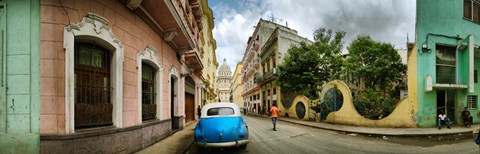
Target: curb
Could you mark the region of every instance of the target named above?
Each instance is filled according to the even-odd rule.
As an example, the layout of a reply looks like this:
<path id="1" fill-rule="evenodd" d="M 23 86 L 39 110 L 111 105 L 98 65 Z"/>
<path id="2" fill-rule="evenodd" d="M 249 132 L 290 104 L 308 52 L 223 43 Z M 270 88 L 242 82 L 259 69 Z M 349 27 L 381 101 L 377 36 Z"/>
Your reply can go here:
<path id="1" fill-rule="evenodd" d="M 186 153 L 187 150 L 192 146 L 194 142 L 193 138 L 189 139 L 188 139 L 187 143 L 189 144 L 184 144 L 188 146 L 183 146 L 178 149 L 176 153 L 177 154 L 182 154 Z"/>
<path id="2" fill-rule="evenodd" d="M 322 127 L 309 125 L 308 124 L 293 122 L 295 121 L 283 120 L 282 118 L 278 118 L 278 120 L 291 123 L 305 126 L 313 128 L 327 130 L 339 132 L 352 133 L 366 135 L 370 135 L 389 136 L 400 136 L 409 137 L 428 136 L 437 136 L 452 135 L 468 133 L 472 133 L 472 131 L 471 130 L 458 132 L 448 132 L 436 134 L 394 134 L 376 133 L 358 132 L 354 131 L 342 130 L 337 129 L 329 128 Z M 264 117 L 268 118 L 268 117 L 264 115 L 248 114 L 246 115 L 249 116 Z"/>
<path id="3" fill-rule="evenodd" d="M 186 146 L 180 146 L 175 153 L 176 154 L 183 154 L 192 146 L 194 142 L 194 138 L 192 137 L 195 135 L 191 135 L 193 136 L 188 139 L 187 139 L 186 143 L 188 144 L 183 144 Z M 193 124 L 195 124 L 195 122 L 193 122 L 187 125 L 186 126 L 184 129 L 189 126 Z"/>

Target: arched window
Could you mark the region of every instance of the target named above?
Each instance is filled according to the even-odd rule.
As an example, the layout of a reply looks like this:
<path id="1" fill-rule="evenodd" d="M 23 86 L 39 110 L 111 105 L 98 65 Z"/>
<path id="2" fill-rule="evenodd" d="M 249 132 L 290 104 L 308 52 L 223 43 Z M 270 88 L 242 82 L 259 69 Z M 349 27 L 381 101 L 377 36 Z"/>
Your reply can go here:
<path id="1" fill-rule="evenodd" d="M 114 88 L 111 86 L 110 71 L 110 65 L 112 56 L 111 52 L 104 48 L 95 44 L 85 43 L 75 43 L 74 56 L 74 73 L 75 79 L 74 79 L 75 119 L 75 129 L 79 128 L 83 128 L 113 125 L 112 118 L 113 106 L 111 100 L 111 90 Z"/>
<path id="2" fill-rule="evenodd" d="M 116 38 L 108 24 L 108 20 L 95 14 L 90 13 L 80 21 L 82 22 L 70 24 L 64 28 L 64 35 L 63 46 L 65 50 L 65 108 L 67 109 L 65 115 L 65 130 L 67 134 L 74 133 L 77 128 L 82 128 L 106 126 L 112 126 L 119 128 L 123 128 L 123 117 L 122 113 L 123 109 L 123 63 L 124 51 L 123 46 L 120 41 Z"/>

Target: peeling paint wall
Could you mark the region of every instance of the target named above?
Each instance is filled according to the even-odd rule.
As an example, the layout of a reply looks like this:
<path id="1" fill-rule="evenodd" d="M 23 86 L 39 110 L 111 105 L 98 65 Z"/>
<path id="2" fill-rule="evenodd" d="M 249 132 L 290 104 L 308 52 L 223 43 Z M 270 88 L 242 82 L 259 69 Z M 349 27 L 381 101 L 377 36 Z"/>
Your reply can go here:
<path id="1" fill-rule="evenodd" d="M 25 0 L 21 1 L 15 0 L 4 0 L 0 2 L 0 8 L 1 38 L 0 63 L 0 80 L 2 83 L 0 87 L 0 153 L 39 153 L 39 115 L 40 111 L 39 94 L 39 72 L 40 28 L 40 23 L 39 19 L 40 9 L 38 0 Z"/>
<path id="2" fill-rule="evenodd" d="M 427 75 L 431 75 L 433 84 L 437 83 L 436 74 L 436 45 L 456 46 L 463 41 L 469 41 L 471 37 L 475 44 L 480 44 L 480 24 L 473 22 L 468 19 L 463 17 L 463 1 L 435 0 L 424 0 L 417 1 L 416 30 L 416 42 L 415 49 L 411 51 L 411 54 L 416 54 L 417 63 L 416 67 L 409 65 L 408 69 L 416 69 L 417 86 L 409 85 L 409 91 L 415 89 L 419 92 L 413 98 L 410 94 L 410 98 L 415 99 L 418 103 L 418 123 L 419 127 L 432 127 L 436 126 L 437 112 L 437 92 L 442 89 L 433 87 L 432 91 L 426 92 L 426 79 Z M 466 88 L 449 88 L 456 93 L 454 113 L 446 113 L 455 115 L 451 120 L 458 124 L 462 123 L 461 117 L 461 113 L 467 105 L 467 95 L 473 95 L 477 96 L 480 94 L 478 90 L 480 83 L 475 83 L 471 87 L 470 81 L 474 74 L 470 72 L 470 57 L 473 61 L 475 70 L 479 70 L 478 58 L 472 58 L 473 55 L 470 55 L 473 46 L 469 43 L 468 47 L 464 50 L 458 49 L 456 59 L 457 63 L 456 68 L 457 84 L 469 86 Z M 469 109 L 474 117 L 474 123 L 480 122 L 479 108 Z M 409 82 L 410 80 L 410 75 L 415 75 L 409 73 Z M 473 88 L 474 92 L 468 92 Z"/>

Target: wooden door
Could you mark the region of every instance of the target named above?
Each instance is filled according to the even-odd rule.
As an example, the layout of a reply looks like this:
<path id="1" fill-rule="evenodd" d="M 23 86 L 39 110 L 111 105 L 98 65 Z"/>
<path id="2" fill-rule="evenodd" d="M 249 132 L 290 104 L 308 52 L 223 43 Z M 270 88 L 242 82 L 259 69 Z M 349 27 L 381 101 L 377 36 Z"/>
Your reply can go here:
<path id="1" fill-rule="evenodd" d="M 185 93 L 185 108 L 186 122 L 190 121 L 195 120 L 194 113 L 194 95 L 189 93 Z"/>

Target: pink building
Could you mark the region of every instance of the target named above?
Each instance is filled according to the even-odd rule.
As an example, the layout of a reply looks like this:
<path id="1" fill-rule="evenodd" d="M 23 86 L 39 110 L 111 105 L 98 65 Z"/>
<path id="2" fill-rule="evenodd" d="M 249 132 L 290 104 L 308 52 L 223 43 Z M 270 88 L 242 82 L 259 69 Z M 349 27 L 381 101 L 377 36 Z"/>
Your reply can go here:
<path id="1" fill-rule="evenodd" d="M 203 67 L 198 52 L 198 43 L 199 35 L 202 30 L 201 21 L 202 9 L 199 0 L 57 0 L 41 0 L 40 13 L 41 26 L 40 109 L 41 153 L 52 153 L 60 151 L 66 153 L 132 153 L 148 146 L 168 136 L 174 131 L 195 120 L 195 108 L 200 100 L 200 78 Z"/>

